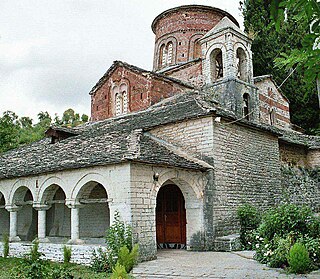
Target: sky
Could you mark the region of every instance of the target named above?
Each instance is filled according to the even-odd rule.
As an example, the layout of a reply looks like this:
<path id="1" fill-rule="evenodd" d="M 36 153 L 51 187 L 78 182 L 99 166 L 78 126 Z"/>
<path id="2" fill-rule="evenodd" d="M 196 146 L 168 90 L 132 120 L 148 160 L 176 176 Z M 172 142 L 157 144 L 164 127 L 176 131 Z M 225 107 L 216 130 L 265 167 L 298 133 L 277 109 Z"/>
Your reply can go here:
<path id="1" fill-rule="evenodd" d="M 14 111 L 19 117 L 28 116 L 37 121 L 37 114 L 41 111 L 48 111 L 53 117 L 56 113 L 61 116 L 66 109 L 72 108 L 77 112 L 90 115 L 90 90 L 111 65 L 113 61 L 120 60 L 148 70 L 152 69 L 154 45 L 154 35 L 150 27 L 154 18 L 163 11 L 181 5 L 195 4 L 212 6 L 225 10 L 230 13 L 242 24 L 241 14 L 239 10 L 239 0 L 129 0 L 0 0 L 0 114 L 8 110 Z"/>

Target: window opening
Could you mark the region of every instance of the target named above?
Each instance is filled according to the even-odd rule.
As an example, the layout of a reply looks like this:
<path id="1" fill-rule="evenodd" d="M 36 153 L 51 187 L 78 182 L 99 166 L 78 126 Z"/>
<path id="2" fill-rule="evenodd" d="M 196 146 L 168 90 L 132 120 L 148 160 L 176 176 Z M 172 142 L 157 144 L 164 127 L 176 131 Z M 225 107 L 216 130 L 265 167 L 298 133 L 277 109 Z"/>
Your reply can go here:
<path id="1" fill-rule="evenodd" d="M 211 67 L 212 79 L 213 81 L 217 81 L 219 79 L 223 78 L 223 64 L 222 53 L 221 49 L 216 49 L 214 50 L 213 50 L 210 56 L 211 56 Z"/>
<path id="2" fill-rule="evenodd" d="M 249 102 L 249 94 L 245 93 L 243 96 L 243 115 L 245 119 L 250 120 L 250 116 L 249 113 L 250 115 Z"/>

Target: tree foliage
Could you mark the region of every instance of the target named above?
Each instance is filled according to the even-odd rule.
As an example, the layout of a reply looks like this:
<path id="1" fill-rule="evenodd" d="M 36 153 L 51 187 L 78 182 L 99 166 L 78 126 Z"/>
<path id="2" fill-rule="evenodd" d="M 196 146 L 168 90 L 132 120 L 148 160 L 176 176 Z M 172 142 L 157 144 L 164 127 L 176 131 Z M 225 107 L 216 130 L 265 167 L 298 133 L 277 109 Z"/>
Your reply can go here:
<path id="1" fill-rule="evenodd" d="M 309 64 L 301 63 L 302 66 L 296 67 L 296 64 L 291 64 L 286 67 L 276 67 L 275 61 L 279 61 L 279 59 L 287 57 L 304 47 L 305 41 L 309 34 L 310 24 L 306 21 L 298 21 L 298 10 L 290 8 L 286 10 L 287 19 L 282 21 L 281 28 L 277 28 L 271 16 L 272 10 L 272 0 L 244 0 L 246 1 L 240 2 L 244 19 L 245 31 L 254 39 L 252 44 L 254 76 L 271 74 L 276 83 L 281 86 L 281 90 L 290 99 L 291 118 L 292 122 L 302 127 L 309 133 L 314 133 L 316 129 L 320 129 L 319 112 L 315 79 L 311 80 L 307 78 L 309 74 L 308 70 Z"/>
<path id="2" fill-rule="evenodd" d="M 84 114 L 80 118 L 79 114 L 74 112 L 75 111 L 71 109 L 67 109 L 63 114 L 61 121 L 56 114 L 54 121 L 48 112 L 39 112 L 37 116 L 38 116 L 38 122 L 35 124 L 33 124 L 33 120 L 29 117 L 19 117 L 15 113 L 11 111 L 7 111 L 3 113 L 2 117 L 0 117 L 0 153 L 13 149 L 19 146 L 24 144 L 28 144 L 39 140 L 43 138 L 47 129 L 53 124 L 62 126 L 73 127 L 84 123 L 88 121 L 89 117 Z"/>

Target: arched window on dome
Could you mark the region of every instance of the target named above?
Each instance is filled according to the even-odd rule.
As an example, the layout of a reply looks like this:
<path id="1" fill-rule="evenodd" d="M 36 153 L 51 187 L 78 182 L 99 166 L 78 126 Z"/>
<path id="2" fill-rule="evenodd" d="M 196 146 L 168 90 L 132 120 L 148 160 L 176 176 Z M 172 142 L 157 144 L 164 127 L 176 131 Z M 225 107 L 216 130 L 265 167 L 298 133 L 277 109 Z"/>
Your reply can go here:
<path id="1" fill-rule="evenodd" d="M 122 100 L 122 113 L 127 113 L 128 111 L 128 100 L 127 85 L 125 84 L 121 84 L 120 89 Z"/>
<path id="2" fill-rule="evenodd" d="M 222 53 L 221 49 L 217 48 L 211 52 L 210 57 L 211 71 L 212 81 L 214 82 L 222 78 L 223 78 L 223 64 Z"/>
<path id="3" fill-rule="evenodd" d="M 247 60 L 247 56 L 244 50 L 240 47 L 237 50 L 236 54 L 237 62 L 237 78 L 239 78 L 239 79 L 247 82 L 248 81 L 248 77 Z"/>
<path id="4" fill-rule="evenodd" d="M 159 62 L 159 66 L 165 66 L 166 64 L 166 51 L 165 46 L 163 43 L 160 48 L 160 53 Z"/>
<path id="5" fill-rule="evenodd" d="M 245 93 L 243 96 L 243 116 L 246 120 L 250 120 L 250 97 L 248 93 Z"/>
<path id="6" fill-rule="evenodd" d="M 172 64 L 173 62 L 173 45 L 172 40 L 165 45 L 166 44 L 162 44 L 159 50 L 159 66 L 162 67 L 162 68 Z"/>
<path id="7" fill-rule="evenodd" d="M 172 63 L 173 53 L 173 43 L 171 42 L 170 41 L 167 45 L 167 65 L 170 65 Z"/>

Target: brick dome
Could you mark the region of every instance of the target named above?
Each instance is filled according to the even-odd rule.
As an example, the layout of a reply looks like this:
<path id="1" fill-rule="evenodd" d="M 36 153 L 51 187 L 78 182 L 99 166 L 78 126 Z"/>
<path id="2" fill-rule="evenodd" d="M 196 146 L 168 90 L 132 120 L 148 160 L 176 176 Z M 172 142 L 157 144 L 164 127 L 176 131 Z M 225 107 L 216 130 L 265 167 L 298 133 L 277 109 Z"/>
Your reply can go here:
<path id="1" fill-rule="evenodd" d="M 239 25 L 236 19 L 227 12 L 220 9 L 208 6 L 196 5 L 187 5 L 170 9 L 163 12 L 155 18 L 151 25 L 152 29 L 156 36 L 155 41 L 154 66 L 154 70 L 160 70 L 179 64 L 193 60 L 200 57 L 200 50 L 197 46 L 197 42 L 201 37 L 215 26 L 222 18 L 226 16 L 238 26 Z"/>

